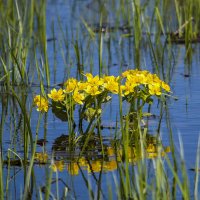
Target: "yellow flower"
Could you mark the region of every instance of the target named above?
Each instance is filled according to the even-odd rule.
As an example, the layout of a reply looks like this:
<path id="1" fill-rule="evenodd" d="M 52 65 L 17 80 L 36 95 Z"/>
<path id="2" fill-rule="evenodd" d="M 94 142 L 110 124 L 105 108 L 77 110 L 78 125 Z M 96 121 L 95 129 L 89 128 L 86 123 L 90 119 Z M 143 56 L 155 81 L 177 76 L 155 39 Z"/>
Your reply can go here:
<path id="1" fill-rule="evenodd" d="M 66 86 L 65 92 L 68 93 L 73 92 L 77 85 L 78 81 L 76 79 L 72 78 L 68 79 L 64 84 L 65 88 Z"/>
<path id="2" fill-rule="evenodd" d="M 98 76 L 93 77 L 93 75 L 89 73 L 86 74 L 87 79 L 87 83 L 92 86 L 102 86 L 103 84 L 103 79 L 102 78 L 98 78 L 100 77 Z"/>
<path id="3" fill-rule="evenodd" d="M 87 89 L 88 83 L 82 82 L 78 82 L 77 87 L 77 88 L 79 91 L 83 91 Z"/>
<path id="4" fill-rule="evenodd" d="M 100 92 L 98 86 L 88 86 L 85 91 L 90 95 L 95 96 L 101 93 L 101 90 Z"/>
<path id="5" fill-rule="evenodd" d="M 124 95 L 127 95 L 134 92 L 134 89 L 137 85 L 133 82 L 127 81 L 123 87 L 124 93 Z"/>
<path id="6" fill-rule="evenodd" d="M 48 94 L 48 97 L 52 99 L 52 100 L 56 102 L 59 101 L 63 101 L 65 96 L 62 89 L 61 88 L 57 91 L 54 87 L 54 89 L 52 89 L 50 94 Z"/>
<path id="7" fill-rule="evenodd" d="M 70 175 L 78 175 L 79 173 L 79 167 L 77 163 L 70 163 L 67 167 L 68 171 Z"/>
<path id="8" fill-rule="evenodd" d="M 104 76 L 103 79 L 104 83 L 113 82 L 118 82 L 120 77 L 118 75 L 117 77 L 113 76 Z"/>
<path id="9" fill-rule="evenodd" d="M 33 101 L 35 106 L 36 106 L 39 101 L 41 100 L 41 96 L 39 95 L 37 95 L 35 96 Z"/>
<path id="10" fill-rule="evenodd" d="M 79 92 L 76 88 L 73 94 L 73 98 L 75 102 L 82 105 L 83 103 L 84 98 L 85 100 L 84 94 Z"/>
<path id="11" fill-rule="evenodd" d="M 40 163 L 46 163 L 48 159 L 48 154 L 46 153 L 35 153 L 34 159 Z"/>
<path id="12" fill-rule="evenodd" d="M 160 96 L 161 94 L 161 90 L 160 85 L 156 83 L 153 83 L 148 85 L 150 95 L 155 95 Z"/>
<path id="13" fill-rule="evenodd" d="M 46 112 L 48 111 L 48 102 L 45 98 L 40 96 L 41 95 L 37 95 L 36 97 L 35 95 L 34 101 L 34 105 L 37 106 L 37 111 Z"/>
<path id="14" fill-rule="evenodd" d="M 161 87 L 165 90 L 165 91 L 170 92 L 170 86 L 164 82 L 162 81 Z"/>
<path id="15" fill-rule="evenodd" d="M 55 161 L 51 166 L 51 167 L 54 172 L 59 171 L 61 171 L 61 173 L 64 169 L 64 161 L 62 160 L 58 161 Z"/>
<path id="16" fill-rule="evenodd" d="M 126 76 L 131 75 L 134 70 L 128 70 L 122 73 L 122 77 L 128 77 Z"/>
<path id="17" fill-rule="evenodd" d="M 118 82 L 116 82 L 112 81 L 114 82 L 109 82 L 105 84 L 104 85 L 105 88 L 109 91 L 115 94 L 118 94 L 119 89 L 119 85 Z"/>
<path id="18" fill-rule="evenodd" d="M 148 80 L 146 76 L 142 73 L 143 74 L 138 74 L 136 75 L 137 79 L 137 82 L 140 84 L 144 84 L 145 86 L 148 82 Z"/>

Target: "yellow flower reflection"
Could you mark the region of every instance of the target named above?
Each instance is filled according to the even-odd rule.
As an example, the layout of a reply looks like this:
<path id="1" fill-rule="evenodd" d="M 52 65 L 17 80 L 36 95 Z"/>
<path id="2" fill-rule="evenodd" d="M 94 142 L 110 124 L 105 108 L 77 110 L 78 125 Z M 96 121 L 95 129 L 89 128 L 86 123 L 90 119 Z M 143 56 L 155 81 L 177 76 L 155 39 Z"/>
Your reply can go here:
<path id="1" fill-rule="evenodd" d="M 101 171 L 102 167 L 102 161 L 100 160 L 96 160 L 92 161 L 89 165 L 88 163 L 88 173 L 96 172 L 96 173 Z"/>
<path id="2" fill-rule="evenodd" d="M 68 173 L 71 175 L 78 175 L 79 173 L 79 167 L 77 163 L 73 162 L 71 164 L 70 162 L 67 166 Z"/>
<path id="3" fill-rule="evenodd" d="M 48 106 L 49 108 L 48 104 L 48 100 L 46 98 L 39 96 L 41 95 L 36 95 L 34 98 L 33 103 L 34 101 L 34 106 L 37 106 L 37 111 L 46 112 L 48 112 Z"/>
<path id="4" fill-rule="evenodd" d="M 113 147 L 109 146 L 111 147 L 107 147 L 107 155 L 110 157 L 115 155 L 115 151 L 114 151 Z"/>
<path id="5" fill-rule="evenodd" d="M 117 169 L 117 161 L 113 159 L 110 161 L 106 161 L 103 166 L 103 170 L 108 171 L 112 171 Z"/>
<path id="6" fill-rule="evenodd" d="M 78 162 L 81 167 L 87 167 L 88 165 L 88 161 L 84 158 L 86 157 L 82 157 L 78 159 Z"/>
<path id="7" fill-rule="evenodd" d="M 62 160 L 58 161 L 56 161 L 51 165 L 51 169 L 55 172 L 60 171 L 61 173 L 64 169 L 64 161 Z"/>
<path id="8" fill-rule="evenodd" d="M 48 154 L 46 153 L 41 153 L 43 152 L 39 153 L 40 152 L 36 153 L 35 154 L 34 158 L 37 162 L 42 163 L 47 163 L 48 159 Z"/>

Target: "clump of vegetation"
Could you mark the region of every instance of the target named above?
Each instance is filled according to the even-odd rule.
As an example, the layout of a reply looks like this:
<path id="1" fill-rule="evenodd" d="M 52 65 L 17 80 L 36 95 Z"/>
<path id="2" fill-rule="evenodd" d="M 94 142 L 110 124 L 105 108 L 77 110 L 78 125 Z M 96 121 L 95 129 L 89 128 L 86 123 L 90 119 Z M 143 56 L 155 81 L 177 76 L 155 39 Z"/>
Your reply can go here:
<path id="1" fill-rule="evenodd" d="M 124 101 L 127 101 L 130 105 L 130 109 L 128 114 L 132 114 L 135 112 L 139 112 L 142 117 L 142 109 L 145 104 L 151 104 L 153 100 L 152 96 L 160 97 L 162 95 L 170 93 L 170 86 L 166 83 L 158 78 L 158 76 L 147 71 L 133 70 L 127 70 L 117 77 L 104 75 L 103 77 L 99 77 L 98 75 L 94 76 L 90 73 L 85 74 L 86 80 L 84 81 L 79 81 L 73 78 L 69 78 L 64 84 L 63 88 L 57 89 L 54 87 L 46 97 L 38 95 L 34 96 L 34 104 L 37 108 L 37 111 L 44 112 L 48 112 L 49 108 L 52 108 L 53 113 L 59 118 L 69 120 L 74 120 L 73 114 L 74 110 L 77 105 L 82 107 L 79 120 L 81 120 L 84 118 L 90 121 L 101 115 L 102 111 L 102 104 L 112 100 L 112 94 L 116 94 L 122 97 Z M 129 120 L 133 121 L 132 116 Z"/>

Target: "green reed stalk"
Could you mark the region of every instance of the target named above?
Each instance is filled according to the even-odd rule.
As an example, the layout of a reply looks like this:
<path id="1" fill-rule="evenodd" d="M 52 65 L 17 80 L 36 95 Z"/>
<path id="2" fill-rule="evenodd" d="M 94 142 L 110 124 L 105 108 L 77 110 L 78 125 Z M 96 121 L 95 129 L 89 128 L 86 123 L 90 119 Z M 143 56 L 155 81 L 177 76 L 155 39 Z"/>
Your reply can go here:
<path id="1" fill-rule="evenodd" d="M 166 123 L 169 130 L 170 147 L 171 148 L 173 163 L 173 167 L 172 164 L 168 162 L 168 164 L 171 169 L 174 176 L 173 179 L 172 194 L 172 198 L 174 199 L 176 198 L 177 184 L 177 182 L 180 187 L 180 182 L 178 178 L 178 166 L 176 157 L 175 152 L 175 147 L 172 133 L 173 133 L 172 131 L 170 119 L 168 108 L 169 107 L 165 107 L 166 115 Z"/>
<path id="2" fill-rule="evenodd" d="M 0 57 L 1 63 L 3 67 L 4 72 L 6 79 L 7 86 L 11 85 L 10 84 L 10 72 L 12 71 L 9 71 L 2 57 Z"/>
<path id="3" fill-rule="evenodd" d="M 6 109 L 8 105 L 7 99 L 3 94 L 1 97 L 2 106 L 1 104 L 1 114 L 0 129 L 0 152 L 2 152 L 3 148 L 3 137 L 4 129 L 4 125 L 6 121 Z M 1 153 L 0 158 L 1 159 L 3 159 L 3 155 Z"/>
<path id="4" fill-rule="evenodd" d="M 42 0 L 36 6 L 38 10 L 37 21 L 38 28 L 39 40 L 43 56 L 44 62 L 44 67 L 46 82 L 49 87 L 50 85 L 50 70 L 48 60 L 47 45 L 46 28 L 46 0 Z"/>
<path id="5" fill-rule="evenodd" d="M 77 70 L 78 68 L 77 73 L 78 71 L 77 75 L 77 79 L 79 76 L 80 80 L 83 80 L 83 70 L 84 72 L 82 65 L 83 67 L 82 63 L 83 63 L 81 60 L 81 55 L 80 51 L 81 49 L 79 45 L 78 38 L 77 38 L 74 45 L 74 49 L 76 57 L 77 63 Z"/>
<path id="6" fill-rule="evenodd" d="M 3 169 L 3 164 L 2 153 L 1 152 L 3 151 L 0 151 L 0 199 L 4 199 L 4 183 L 3 178 L 4 180 Z"/>
<path id="7" fill-rule="evenodd" d="M 180 148 L 180 154 L 181 160 L 181 164 L 182 180 L 183 178 L 182 183 L 183 181 L 182 185 L 184 192 L 184 196 L 183 194 L 184 199 L 190 199 L 190 193 L 189 186 L 190 186 L 188 178 L 187 170 L 185 164 L 184 153 L 184 149 L 182 141 L 180 136 L 179 134 Z"/>
<path id="8" fill-rule="evenodd" d="M 39 128 L 41 120 L 42 115 L 40 112 L 38 119 L 36 130 L 36 133 L 35 140 L 34 144 L 32 148 L 32 155 L 29 166 L 28 171 L 27 175 L 26 173 L 25 185 L 23 198 L 24 200 L 28 198 L 28 194 L 30 191 L 29 192 L 30 188 L 30 183 L 31 175 L 33 172 L 33 167 L 35 155 L 37 143 Z M 26 164 L 25 162 L 25 166 L 26 168 Z M 32 140 L 31 142 L 33 142 Z"/>
<path id="9" fill-rule="evenodd" d="M 177 169 L 175 168 L 174 167 L 169 159 L 170 158 L 166 158 L 167 163 L 173 175 L 173 179 L 172 190 L 172 198 L 174 199 L 178 198 L 176 197 L 177 193 L 176 195 L 176 190 L 177 184 L 180 190 L 184 200 L 187 200 L 188 195 L 187 191 L 184 191 L 184 189 L 183 184 L 182 184 L 180 179 L 178 175 Z"/>
<path id="10" fill-rule="evenodd" d="M 44 198 L 45 200 L 49 200 L 51 195 L 51 184 L 52 180 L 51 182 L 52 178 L 52 169 L 47 168 L 46 171 L 46 178 L 47 176 L 46 180 L 45 189 L 45 194 Z"/>
<path id="11" fill-rule="evenodd" d="M 53 50 L 54 56 L 52 57 L 54 57 L 53 72 L 54 80 L 54 84 L 56 84 L 56 76 L 57 72 L 56 74 L 57 70 L 57 66 L 56 68 L 57 64 L 57 55 L 56 42 L 55 29 L 54 20 L 51 25 L 52 34 L 53 44 Z"/>
<path id="12" fill-rule="evenodd" d="M 141 23 L 142 25 L 141 18 L 141 11 L 140 0 L 132 0 L 132 11 L 134 15 L 133 23 L 134 31 L 134 59 L 135 67 L 139 69 L 141 68 L 140 61 L 140 51 L 142 35 Z"/>
<path id="13" fill-rule="evenodd" d="M 24 119 L 24 151 L 25 149 L 24 156 L 25 156 L 24 159 L 25 163 L 27 161 L 28 149 L 29 140 L 30 140 L 31 152 L 33 149 L 33 145 L 32 132 L 30 124 L 30 118 L 27 112 L 26 105 L 26 99 L 23 99 L 23 96 L 21 101 L 20 99 L 14 90 L 15 89 L 12 89 L 12 93 L 13 95 L 17 101 L 21 109 Z"/>
<path id="14" fill-rule="evenodd" d="M 199 194 L 198 196 L 199 182 L 199 168 L 200 154 L 200 138 L 199 136 L 197 151 L 196 162 L 195 173 L 196 171 L 195 175 L 195 179 L 194 192 L 194 196 L 195 200 L 198 200 Z"/>
<path id="15" fill-rule="evenodd" d="M 130 194 L 130 178 L 129 169 L 128 152 L 129 142 L 130 144 L 129 137 L 129 116 L 126 118 L 125 127 L 123 141 L 122 140 L 123 144 L 124 151 L 125 161 L 125 174 L 124 174 L 126 178 L 125 179 L 125 186 L 124 184 L 125 190 L 125 195 L 127 198 Z"/>
<path id="16" fill-rule="evenodd" d="M 88 191 L 90 198 L 90 199 L 94 199 L 95 195 L 94 194 L 94 190 L 93 192 L 92 187 L 89 180 L 89 176 L 88 179 L 83 172 L 83 171 L 79 165 L 80 172 L 83 179 L 88 190 Z"/>
<path id="17" fill-rule="evenodd" d="M 182 19 L 181 14 L 179 8 L 180 10 L 180 7 L 178 1 L 179 0 L 174 0 L 176 12 L 178 23 L 179 28 L 180 27 L 182 23 Z M 179 32 L 179 34 L 180 34 L 180 33 Z"/>
<path id="18" fill-rule="evenodd" d="M 103 54 L 103 35 L 101 30 L 100 29 L 99 35 L 99 42 L 98 47 L 99 61 L 99 77 L 103 76 L 102 75 L 102 66 L 103 68 L 102 63 L 103 56 L 102 58 Z M 103 17 L 101 12 L 100 21 L 100 25 L 99 23 L 100 28 L 102 27 L 102 23 Z"/>
<path id="19" fill-rule="evenodd" d="M 156 7 L 155 10 L 158 23 L 160 26 L 163 34 L 165 35 L 165 30 L 162 18 L 158 7 Z"/>
<path id="20" fill-rule="evenodd" d="M 11 171 L 10 162 L 10 152 L 8 149 L 7 157 L 8 163 L 7 170 L 8 168 L 7 172 L 6 185 L 5 187 L 7 188 L 5 188 L 6 198 L 10 197 L 9 196 L 9 189 L 10 175 L 10 169 Z"/>
<path id="21" fill-rule="evenodd" d="M 149 40 L 149 45 L 152 55 L 153 62 L 155 67 L 156 73 L 156 74 L 160 74 L 158 73 L 160 72 L 158 62 L 157 55 L 154 49 L 150 34 L 148 33 L 147 32 L 148 42 Z"/>

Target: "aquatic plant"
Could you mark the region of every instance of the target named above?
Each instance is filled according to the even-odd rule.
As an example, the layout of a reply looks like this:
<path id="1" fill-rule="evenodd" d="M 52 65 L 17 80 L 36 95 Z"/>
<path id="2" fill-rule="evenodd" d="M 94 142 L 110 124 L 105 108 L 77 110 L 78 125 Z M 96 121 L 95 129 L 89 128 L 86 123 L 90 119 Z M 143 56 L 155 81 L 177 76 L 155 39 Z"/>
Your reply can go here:
<path id="1" fill-rule="evenodd" d="M 124 101 L 128 102 L 130 105 L 129 115 L 129 119 L 132 123 L 136 112 L 142 115 L 142 110 L 145 104 L 151 104 L 153 101 L 152 97 L 155 96 L 158 98 L 162 95 L 167 95 L 170 91 L 170 86 L 159 78 L 156 74 L 152 74 L 148 71 L 144 70 L 143 71 L 135 69 L 137 70 L 128 70 L 122 73 L 121 76 L 112 76 L 104 75 L 100 78 L 98 75 L 94 76 L 90 73 L 85 73 L 85 81 L 79 81 L 74 78 L 70 78 L 63 84 L 62 88 L 56 89 L 54 87 L 46 97 L 39 95 L 34 96 L 34 104 L 37 108 L 37 111 L 44 112 L 48 112 L 49 108 L 52 108 L 52 111 L 56 116 L 64 121 L 69 121 L 74 122 L 74 111 L 76 106 L 81 106 L 79 118 L 79 124 L 80 132 L 83 133 L 82 126 L 82 120 L 85 119 L 90 122 L 90 126 L 93 121 L 101 116 L 102 110 L 102 104 L 112 100 L 112 95 L 118 95 L 122 97 Z"/>

